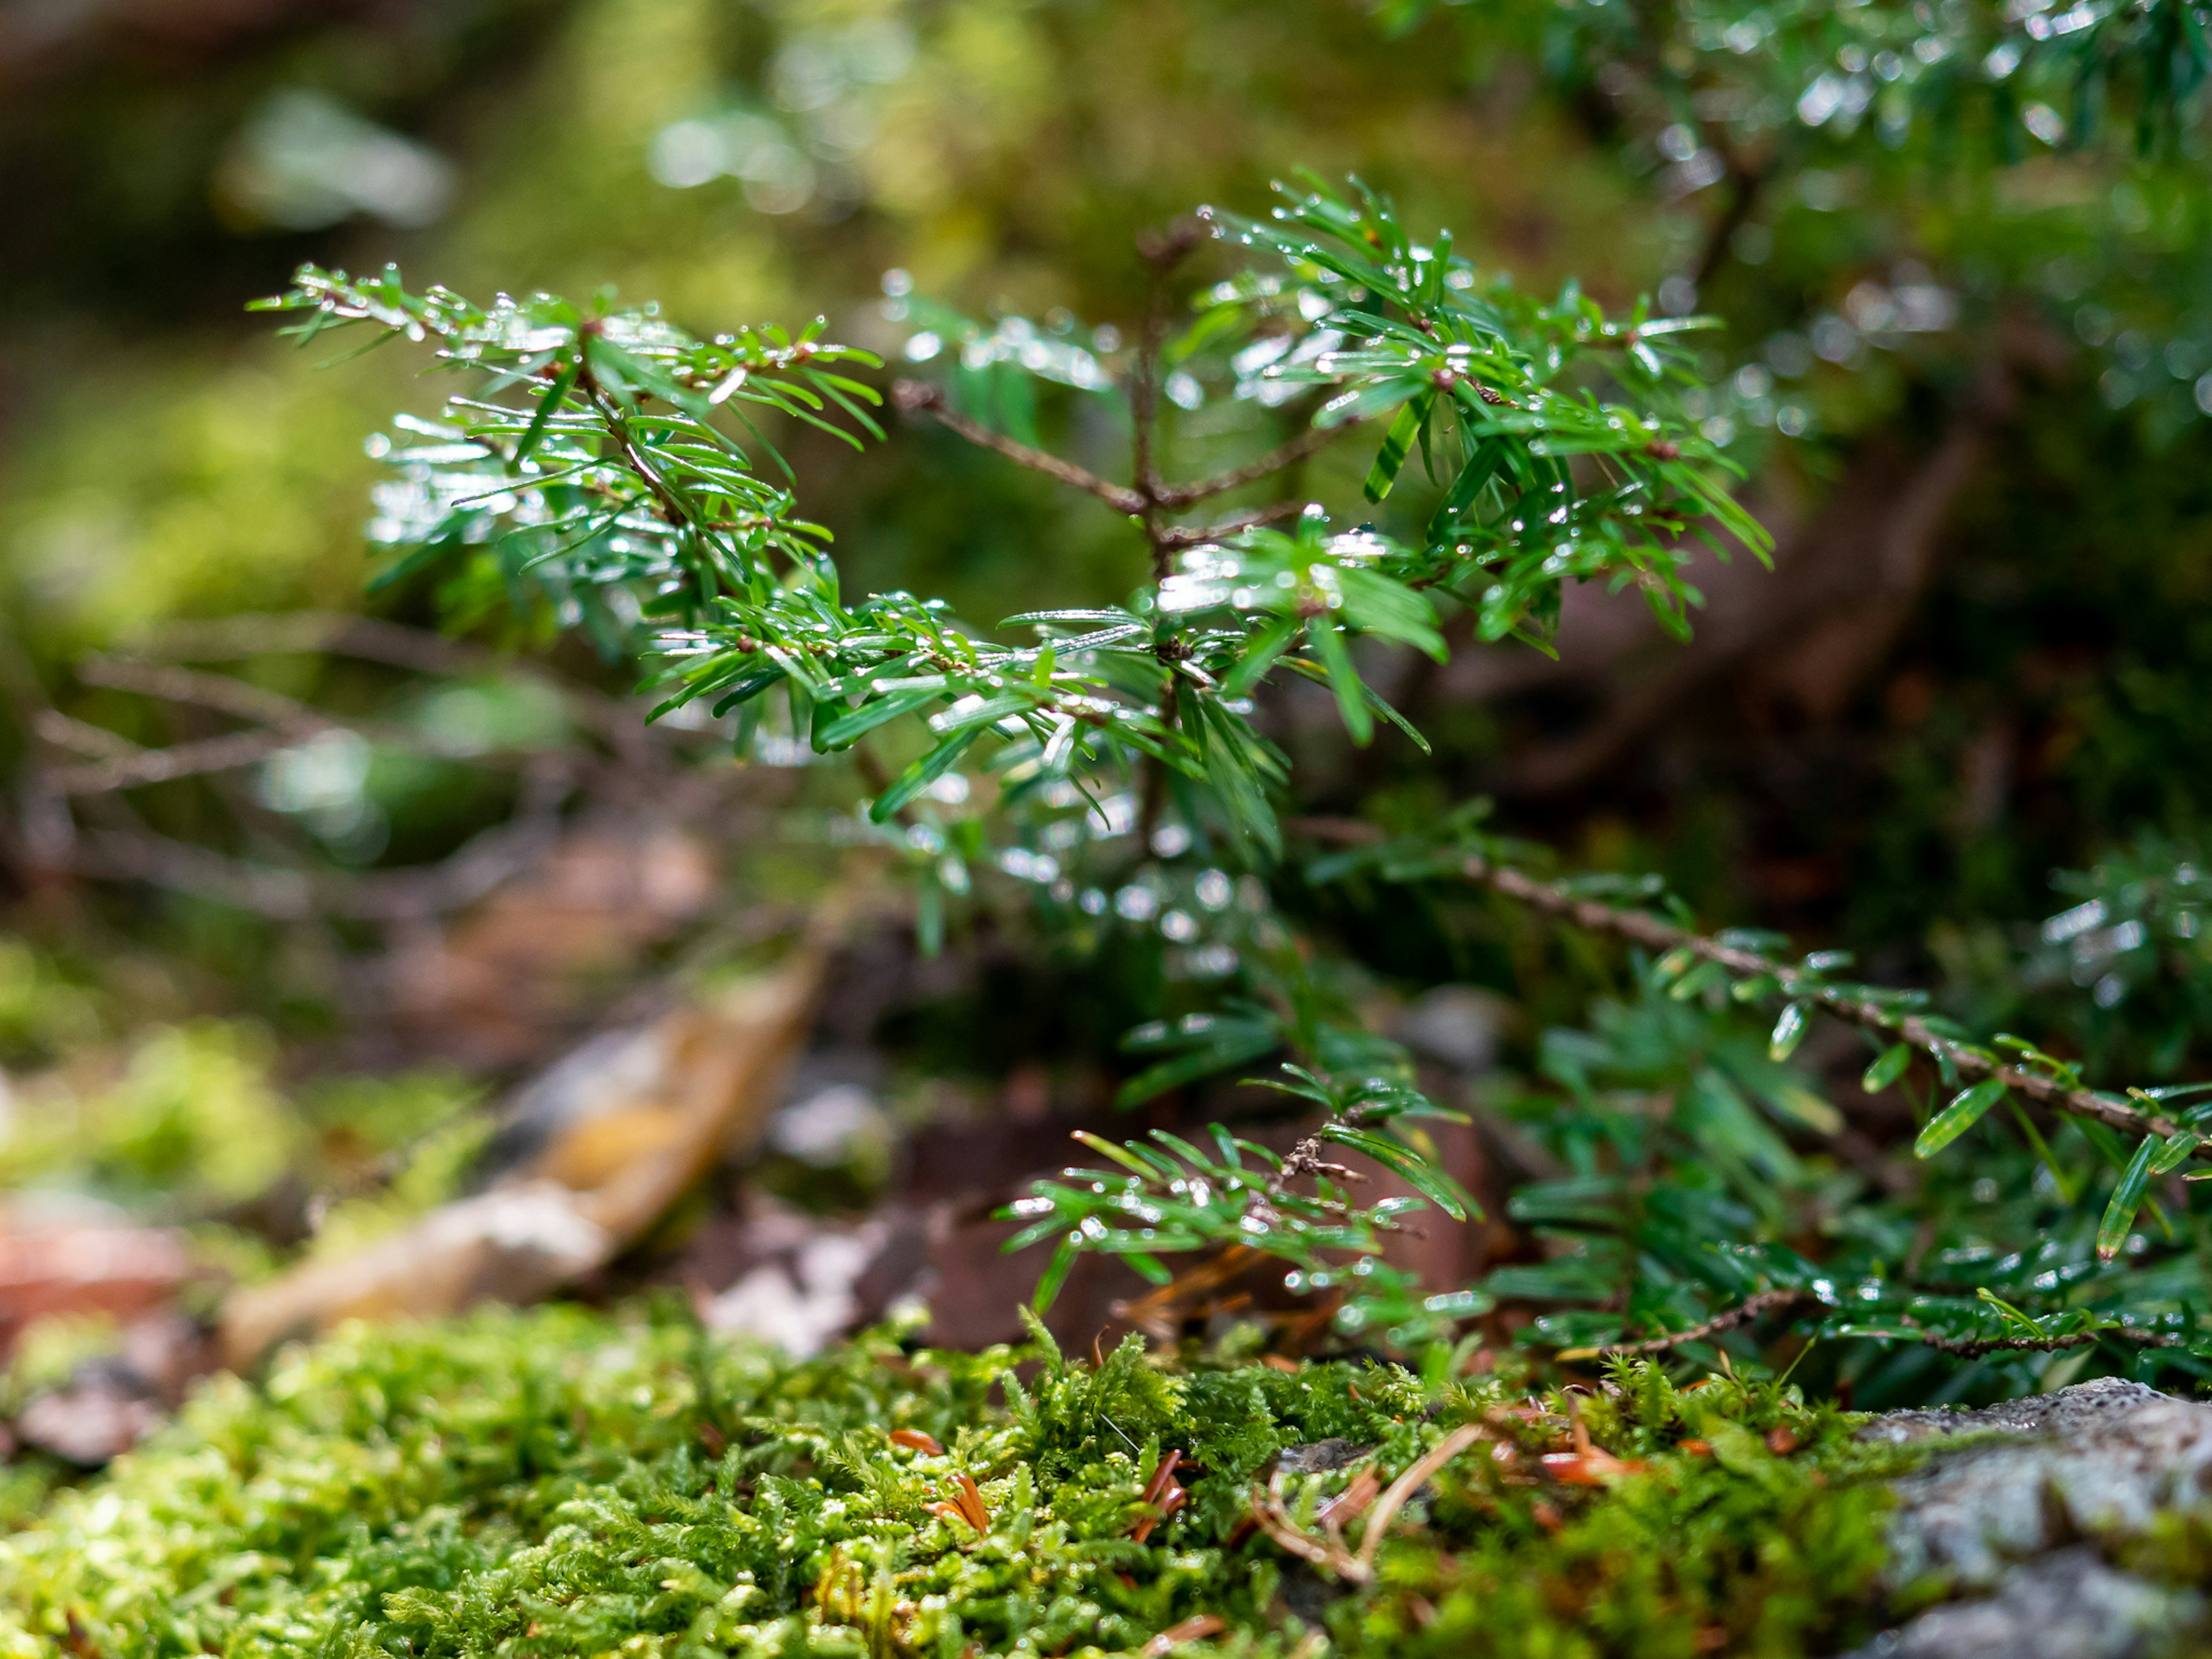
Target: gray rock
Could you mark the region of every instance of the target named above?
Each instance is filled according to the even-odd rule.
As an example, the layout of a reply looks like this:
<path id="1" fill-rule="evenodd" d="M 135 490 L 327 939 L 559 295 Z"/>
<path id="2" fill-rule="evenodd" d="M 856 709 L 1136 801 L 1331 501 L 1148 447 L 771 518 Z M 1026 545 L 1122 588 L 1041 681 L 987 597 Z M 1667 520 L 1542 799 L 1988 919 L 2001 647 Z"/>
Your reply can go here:
<path id="1" fill-rule="evenodd" d="M 1896 1481 L 1886 1581 L 1893 1591 L 1935 1582 L 1961 1599 L 1928 1611 L 1863 1651 L 1901 1659 L 2128 1659 L 2203 1622 L 2203 1600 L 2194 1592 L 2168 1589 L 2111 1568 L 2093 1545 L 2113 1545 L 2141 1533 L 2160 1510 L 2202 1503 L 2212 1481 L 2212 1407 L 2120 1379 L 2108 1378 L 1977 1411 L 1916 1411 L 1892 1413 L 1866 1425 L 1861 1438 L 1899 1443 L 1935 1442 L 1928 1464 Z"/>
<path id="2" fill-rule="evenodd" d="M 2067 1437 L 2090 1431 L 2113 1417 L 2124 1417 L 2141 1407 L 2173 1398 L 2141 1383 L 2115 1377 L 2104 1377 L 2047 1394 L 2037 1395 L 1972 1411 L 1953 1408 L 1899 1411 L 1881 1416 L 1859 1431 L 1859 1439 L 1905 1443 L 1936 1437 L 1990 1432 L 2027 1436 Z"/>
<path id="3" fill-rule="evenodd" d="M 2141 1532 L 2158 1510 L 2200 1500 L 2212 1470 L 2212 1407 L 2168 1396 L 2140 1384 L 2109 1378 L 1977 1412 L 1899 1413 L 1870 1425 L 1866 1437 L 1904 1442 L 1972 1438 L 1935 1456 L 1927 1467 L 1894 1483 L 1899 1505 L 1891 1527 L 1890 1582 L 1899 1588 L 1932 1572 L 1962 1588 L 1993 1587 L 2008 1564 L 2080 1538 L 2118 1539 Z"/>
<path id="4" fill-rule="evenodd" d="M 1310 1474 L 1328 1472 L 1346 1468 L 1374 1451 L 1374 1446 L 1357 1444 L 1346 1439 L 1334 1437 L 1313 1443 L 1284 1448 L 1278 1455 L 1274 1468 L 1280 1474 Z"/>
<path id="5" fill-rule="evenodd" d="M 2201 1600 L 2192 1593 L 2166 1590 L 2106 1566 L 2090 1547 L 2075 1546 L 2013 1567 L 2003 1575 L 1992 1595 L 1979 1600 L 1937 1607 L 1858 1651 L 1851 1659 L 2134 1659 L 2153 1650 L 2157 1638 L 2201 1620 Z"/>

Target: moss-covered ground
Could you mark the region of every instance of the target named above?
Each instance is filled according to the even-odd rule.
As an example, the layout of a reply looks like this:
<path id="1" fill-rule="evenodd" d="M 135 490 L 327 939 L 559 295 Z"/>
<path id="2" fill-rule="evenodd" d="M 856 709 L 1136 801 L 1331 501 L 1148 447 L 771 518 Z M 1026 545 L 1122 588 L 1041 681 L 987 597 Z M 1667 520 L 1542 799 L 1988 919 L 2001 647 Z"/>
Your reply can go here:
<path id="1" fill-rule="evenodd" d="M 1850 1441 L 1847 1420 L 1775 1389 L 1720 1377 L 1680 1390 L 1648 1367 L 1590 1391 L 1530 1396 L 1504 1375 L 1433 1382 L 1382 1364 L 1166 1361 L 1132 1342 L 1101 1359 L 1064 1358 L 1043 1345 L 967 1354 L 911 1350 L 884 1332 L 799 1364 L 712 1342 L 681 1317 L 556 1307 L 423 1328 L 355 1328 L 281 1358 L 261 1384 L 221 1378 L 161 1434 L 0 1542 L 0 1652 L 125 1659 L 173 1655 L 463 1656 L 981 1655 L 1191 1650 L 1256 1655 L 1806 1653 L 1847 1642 L 1870 1626 L 1884 1504 L 1875 1452 Z M 1387 1487 L 1448 1439 L 1461 1448 L 1390 1516 Z M 1297 1461 L 1341 1467 L 1279 1476 L 1283 1449 L 1343 1442 Z M 1376 1516 L 1387 1522 L 1364 1583 L 1357 1565 Z"/>

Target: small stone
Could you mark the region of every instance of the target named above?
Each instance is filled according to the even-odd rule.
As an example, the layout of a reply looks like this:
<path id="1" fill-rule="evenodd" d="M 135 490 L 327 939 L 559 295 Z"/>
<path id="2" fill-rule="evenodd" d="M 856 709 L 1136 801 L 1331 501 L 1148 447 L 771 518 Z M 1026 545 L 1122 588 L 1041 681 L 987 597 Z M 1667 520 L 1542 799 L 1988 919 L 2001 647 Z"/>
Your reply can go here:
<path id="1" fill-rule="evenodd" d="M 2108 1567 L 2087 1547 L 2075 1547 L 2012 1567 L 1986 1599 L 1938 1607 L 1880 1638 L 1847 1659 L 2135 1659 L 2150 1649 L 2154 1641 L 2203 1621 L 2203 1599 L 2194 1592 L 2166 1590 Z"/>
<path id="2" fill-rule="evenodd" d="M 2212 1480 L 2212 1406 L 2175 1398 L 2139 1383 L 2109 1377 L 1978 1410 L 1905 1411 L 1878 1418 L 1859 1431 L 1862 1440 L 1929 1445 L 1929 1462 L 1894 1481 L 1885 1580 L 1892 1593 L 1948 1589 L 1956 1599 L 1930 1609 L 1861 1651 L 1869 1659 L 2130 1659 L 2205 1620 L 2204 1599 L 2193 1589 L 2166 1588 L 2112 1567 L 2084 1537 L 2111 1548 L 2143 1533 L 2161 1511 L 2200 1503 Z"/>
<path id="3" fill-rule="evenodd" d="M 1285 1448 L 1278 1455 L 1275 1466 L 1277 1473 L 1290 1474 L 1324 1473 L 1344 1468 L 1368 1455 L 1375 1448 L 1336 1437 L 1314 1443 Z"/>

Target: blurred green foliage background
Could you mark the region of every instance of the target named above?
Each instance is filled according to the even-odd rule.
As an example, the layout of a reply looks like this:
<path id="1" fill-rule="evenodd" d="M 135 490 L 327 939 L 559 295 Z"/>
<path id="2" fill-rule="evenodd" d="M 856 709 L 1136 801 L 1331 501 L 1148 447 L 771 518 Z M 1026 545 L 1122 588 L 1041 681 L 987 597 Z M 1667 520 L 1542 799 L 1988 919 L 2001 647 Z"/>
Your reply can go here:
<path id="1" fill-rule="evenodd" d="M 397 259 L 417 283 L 653 297 L 696 331 L 826 313 L 833 336 L 896 355 L 907 332 L 884 308 L 886 271 L 971 314 L 1132 327 L 1142 301 L 1136 235 L 1206 201 L 1254 213 L 1291 168 L 1360 174 L 1536 291 L 1573 277 L 1611 307 L 1668 290 L 1719 313 L 1709 421 L 1751 469 L 1747 498 L 1784 534 L 1783 574 L 1714 570 L 1698 646 L 1667 651 L 1601 606 L 1571 618 L 1560 662 L 1486 651 L 1397 690 L 1444 763 L 1297 726 L 1304 809 L 1415 823 L 1478 792 L 1579 866 L 1661 870 L 1707 915 L 1857 949 L 1874 975 L 1934 983 L 1981 1028 L 2027 1020 L 2127 1077 L 2172 1078 L 2202 1066 L 2202 956 L 2165 935 L 2086 957 L 2035 924 L 2094 891 L 2118 915 L 2151 903 L 2133 873 L 2185 860 L 2212 799 L 2212 309 L 2197 286 L 2205 201 L 2197 138 L 2118 160 L 2006 131 L 1814 153 L 1796 128 L 1749 162 L 1699 136 L 1739 118 L 1725 76 L 1656 89 L 1595 24 L 1563 56 L 1559 7 L 1375 9 L 1342 0 L 174 0 L 160 9 L 97 3 L 0 24 L 0 173 L 11 182 L 0 260 L 0 765 L 28 757 L 35 706 L 153 740 L 144 707 L 74 668 L 178 620 L 364 609 L 371 433 L 394 410 L 435 404 L 401 357 L 293 352 L 241 309 L 309 258 L 362 271 Z M 348 1024 L 347 956 L 374 941 L 366 922 L 276 919 L 142 880 L 69 880 L 41 865 L 28 829 L 0 845 L 11 942 L 0 942 L 0 1063 L 28 1072 L 110 1038 L 129 1050 L 83 1087 L 118 1123 L 109 1185 L 198 1162 L 162 1107 L 185 1073 L 216 1071 L 222 1119 L 261 1121 L 271 1048 L 210 1018 L 258 1020 L 314 1059 Z M 790 453 L 854 588 L 943 593 L 970 617 L 1120 597 L 1139 572 L 1139 542 L 1110 516 L 933 428 L 857 456 L 799 434 Z M 1427 907 L 1311 893 L 1292 898 L 1386 978 L 1487 981 L 1547 1020 L 1579 1016 L 1593 981 L 1573 960 Z M 444 762 L 378 763 L 379 839 L 320 850 L 356 872 L 437 859 L 514 810 L 525 786 Z M 255 662 L 255 681 L 286 696 L 438 724 L 359 665 L 297 653 Z M 465 1110 L 450 1079 L 361 1141 L 384 1148 Z M 1112 449 L 1076 401 L 1047 401 L 1038 418 L 1073 453 Z M 145 807 L 168 834 L 240 836 L 182 793 Z M 403 583 L 372 603 L 398 622 L 433 623 L 434 588 Z M 579 680 L 619 693 L 623 672 L 566 641 L 556 660 Z M 247 1196 L 252 1176 L 210 1157 L 204 1178 Z M 502 702 L 483 717 L 518 731 L 544 714 Z M 766 839 L 746 854 L 757 884 L 781 869 Z M 295 1129 L 245 1132 L 271 1158 Z M 480 641 L 525 643 L 490 618 Z"/>

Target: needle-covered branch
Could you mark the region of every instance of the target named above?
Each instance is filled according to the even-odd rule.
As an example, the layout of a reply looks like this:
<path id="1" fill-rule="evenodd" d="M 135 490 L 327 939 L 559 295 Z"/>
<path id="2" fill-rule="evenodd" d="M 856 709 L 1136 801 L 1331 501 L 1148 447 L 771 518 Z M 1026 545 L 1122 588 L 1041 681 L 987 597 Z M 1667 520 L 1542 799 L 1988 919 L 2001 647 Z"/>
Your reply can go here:
<path id="1" fill-rule="evenodd" d="M 1779 1057 L 1794 1049 L 1812 1009 L 1896 1041 L 1869 1071 L 1869 1090 L 1895 1080 L 1913 1053 L 1933 1061 L 1945 1083 L 1996 1085 L 1967 1103 L 1972 1117 L 1939 1115 L 1917 1148 L 1923 1157 L 1948 1144 L 2010 1091 L 2049 1109 L 2089 1119 L 2125 1133 L 2212 1145 L 2163 1110 L 2153 1091 L 2132 1089 L 2124 1097 L 2087 1088 L 2074 1066 L 2014 1038 L 1999 1039 L 2021 1057 L 2016 1062 L 1948 1030 L 1935 1017 L 1919 1012 L 1926 994 L 1838 981 L 1832 972 L 1850 959 L 1841 953 L 1814 953 L 1793 964 L 1770 953 L 1764 936 L 1709 936 L 1642 908 L 1611 902 L 1569 881 L 1543 879 L 1485 852 L 1439 856 L 1409 845 L 1403 852 L 1407 873 L 1449 873 L 1574 926 L 1615 938 L 1658 954 L 1662 974 L 1676 981 L 1681 995 L 1693 994 L 1715 975 L 1740 1002 L 1779 998 L 1785 1005 L 1772 1042 Z M 1390 857 L 1383 832 L 1371 825 L 1346 820 L 1305 817 L 1294 827 L 1317 839 L 1360 846 L 1376 861 Z"/>
<path id="2" fill-rule="evenodd" d="M 2032 1064 L 2009 1064 L 1986 1048 L 1936 1030 L 1929 1017 L 1910 1011 L 1917 993 L 1874 993 L 1867 988 L 1833 983 L 1818 964 L 1792 966 L 1752 949 L 1700 934 L 1646 913 L 1575 895 L 1570 888 L 1477 855 L 1459 866 L 1466 878 L 1522 903 L 1592 931 L 1604 933 L 1657 951 L 1714 965 L 1741 983 L 1778 994 L 1795 1007 L 1813 1007 L 1869 1031 L 1889 1035 L 1934 1061 L 1946 1077 L 1996 1083 L 2049 1109 L 2094 1119 L 2124 1133 L 2165 1138 L 2191 1133 L 2160 1110 L 2081 1086 L 2070 1067 L 2039 1054 Z M 1980 1103 L 1978 1114 L 1996 1103 L 1994 1094 Z"/>
<path id="3" fill-rule="evenodd" d="M 2183 1346 L 2190 1339 L 2183 1333 L 2112 1322 L 2080 1323 L 2080 1328 L 2047 1334 L 2016 1313 L 2014 1320 L 2033 1328 L 2025 1334 L 1991 1337 L 1959 1336 L 1929 1328 L 1909 1315 L 1899 1315 L 1898 1330 L 1843 1321 L 1832 1334 L 1911 1341 L 1959 1358 L 1977 1358 L 1997 1352 L 2056 1352 L 2088 1346 L 2108 1340 L 2140 1347 Z M 1781 1287 L 1759 1292 L 1717 1315 L 1686 1328 L 1642 1340 L 1564 1350 L 1556 1356 L 1563 1363 L 1648 1357 L 1705 1341 L 1783 1310 L 1821 1299 L 1817 1291 L 1805 1288 Z"/>
<path id="4" fill-rule="evenodd" d="M 1134 832 L 1152 849 L 1170 833 L 1257 876 L 1275 858 L 1289 758 L 1262 734 L 1259 702 L 1285 675 L 1326 684 L 1355 743 L 1389 725 L 1426 744 L 1364 680 L 1354 647 L 1365 641 L 1444 656 L 1448 616 L 1470 609 L 1480 639 L 1548 641 L 1566 581 L 1634 585 L 1671 628 L 1683 627 L 1692 535 L 1766 555 L 1766 534 L 1726 493 L 1727 461 L 1677 404 L 1698 367 L 1680 340 L 1698 320 L 1609 316 L 1572 287 L 1546 304 L 1456 254 L 1448 236 L 1416 242 L 1386 199 L 1358 186 L 1290 196 L 1265 224 L 1209 214 L 1146 249 L 1155 276 L 1132 374 L 1027 335 L 1008 362 L 974 330 L 940 386 L 899 381 L 897 405 L 1140 520 L 1147 562 L 1126 603 L 1012 617 L 1036 641 L 1011 646 L 908 593 L 848 597 L 822 529 L 801 518 L 759 419 L 805 422 L 858 444 L 879 394 L 842 370 L 876 360 L 808 331 L 691 337 L 648 308 L 586 311 L 544 295 L 481 309 L 450 293 L 306 269 L 276 307 L 304 314 L 302 337 L 349 323 L 434 344 L 443 364 L 477 380 L 434 421 L 401 416 L 374 526 L 392 582 L 456 565 L 641 659 L 665 713 L 696 703 L 746 752 L 764 738 L 831 756 L 867 745 L 866 829 L 915 869 L 925 945 L 976 867 L 992 863 L 1071 903 L 1076 850 Z M 1158 1253 L 1242 1244 L 1281 1258 L 1348 1333 L 1372 1322 L 1395 1341 L 1425 1340 L 1486 1304 L 1472 1291 L 1428 1297 L 1378 1253 L 1401 1209 L 1426 1202 L 1457 1218 L 1474 1207 L 1397 1121 L 1431 1113 L 1403 1054 L 1328 1015 L 1284 930 L 1218 868 L 1160 919 L 1264 1015 L 1224 1017 L 1130 1081 L 1138 1097 L 1287 1050 L 1304 1066 L 1291 1086 L 1323 1109 L 1322 1127 L 1284 1161 L 1244 1148 L 1097 1145 L 1120 1173 L 1072 1172 L 1024 1200 L 1025 1240 L 1059 1239 L 1040 1293 L 1047 1300 L 1079 1253 L 1103 1249 L 1164 1276 Z M 1441 493 L 1418 538 L 1335 529 L 1323 505 L 1279 501 L 1195 527 L 1168 524 L 1171 511 L 1295 464 L 1352 424 L 1384 424 L 1363 495 L 1386 497 L 1418 452 Z M 984 417 L 1013 404 L 975 397 L 979 360 L 1128 401 L 1136 443 L 1134 485 L 1113 483 Z M 1261 459 L 1180 486 L 1160 476 L 1180 417 L 1213 389 L 1274 407 L 1310 389 L 1320 403 L 1310 429 Z M 1251 258 L 1179 316 L 1169 274 L 1209 234 Z M 1407 1180 L 1420 1198 L 1362 1203 L 1340 1153 L 1358 1153 Z M 1253 915 L 1237 941 L 1198 945 L 1201 914 Z M 991 809 L 950 821 L 923 803 L 966 801 L 986 777 Z M 930 362 L 944 343 L 933 331 L 905 355 Z"/>

